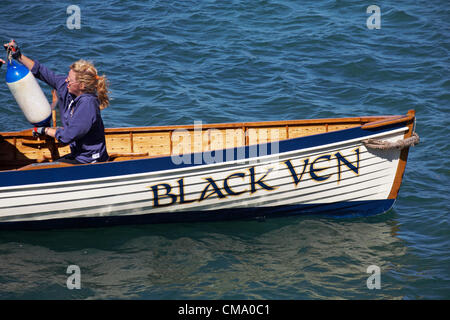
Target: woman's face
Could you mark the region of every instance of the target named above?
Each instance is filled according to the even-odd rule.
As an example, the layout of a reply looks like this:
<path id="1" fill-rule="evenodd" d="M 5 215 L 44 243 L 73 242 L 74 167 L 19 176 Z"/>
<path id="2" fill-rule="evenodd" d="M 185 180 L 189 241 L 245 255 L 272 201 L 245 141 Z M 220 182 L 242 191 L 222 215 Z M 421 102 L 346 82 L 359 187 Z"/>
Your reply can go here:
<path id="1" fill-rule="evenodd" d="M 82 94 L 83 92 L 84 86 L 83 86 L 78 82 L 76 80 L 76 73 L 71 69 L 68 74 L 67 78 L 66 79 L 67 86 L 69 93 L 74 94 L 72 95 L 78 96 Z"/>

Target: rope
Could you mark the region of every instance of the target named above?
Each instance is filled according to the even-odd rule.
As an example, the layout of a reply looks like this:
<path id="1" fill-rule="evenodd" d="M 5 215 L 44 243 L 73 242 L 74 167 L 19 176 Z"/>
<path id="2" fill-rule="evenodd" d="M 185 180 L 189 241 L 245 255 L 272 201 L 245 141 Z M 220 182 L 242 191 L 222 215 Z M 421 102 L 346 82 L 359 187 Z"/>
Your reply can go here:
<path id="1" fill-rule="evenodd" d="M 386 141 L 373 139 L 367 139 L 362 141 L 367 148 L 378 149 L 383 150 L 396 149 L 400 150 L 408 147 L 417 145 L 419 143 L 420 139 L 417 133 L 414 132 L 411 137 L 393 142 Z"/>

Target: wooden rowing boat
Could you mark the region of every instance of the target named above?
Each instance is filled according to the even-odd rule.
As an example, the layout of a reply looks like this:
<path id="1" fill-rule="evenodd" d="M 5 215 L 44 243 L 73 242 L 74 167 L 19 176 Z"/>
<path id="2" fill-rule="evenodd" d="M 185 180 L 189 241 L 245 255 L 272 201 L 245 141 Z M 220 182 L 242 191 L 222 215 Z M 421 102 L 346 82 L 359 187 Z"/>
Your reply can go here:
<path id="1" fill-rule="evenodd" d="M 69 152 L 69 148 L 52 139 L 33 138 L 31 130 L 0 133 L 0 228 L 36 228 L 77 227 L 131 223 L 186 222 L 308 214 L 347 215 L 365 215 L 383 213 L 391 208 L 397 196 L 405 169 L 409 147 L 374 149 L 367 145 L 368 139 L 390 143 L 410 138 L 414 132 L 415 112 L 411 109 L 406 115 L 392 116 L 372 116 L 348 118 L 212 124 L 106 129 L 106 142 L 111 161 L 103 163 L 76 165 L 63 164 L 55 160 Z"/>

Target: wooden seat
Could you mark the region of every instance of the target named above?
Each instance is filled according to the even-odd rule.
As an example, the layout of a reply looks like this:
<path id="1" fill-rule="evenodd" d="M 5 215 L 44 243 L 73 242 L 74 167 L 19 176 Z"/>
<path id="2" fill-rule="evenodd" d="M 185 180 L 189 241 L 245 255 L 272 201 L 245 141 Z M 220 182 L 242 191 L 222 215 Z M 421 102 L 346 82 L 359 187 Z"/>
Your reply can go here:
<path id="1" fill-rule="evenodd" d="M 55 162 L 33 163 L 22 167 L 17 169 L 18 171 L 29 170 L 43 169 L 54 168 L 63 167 L 74 166 L 74 164 L 65 163 L 56 161 L 57 162 Z"/>
<path id="2" fill-rule="evenodd" d="M 109 161 L 117 161 L 130 160 L 144 158 L 149 157 L 149 153 L 147 152 L 138 153 L 134 152 L 135 153 L 113 153 L 109 154 Z"/>

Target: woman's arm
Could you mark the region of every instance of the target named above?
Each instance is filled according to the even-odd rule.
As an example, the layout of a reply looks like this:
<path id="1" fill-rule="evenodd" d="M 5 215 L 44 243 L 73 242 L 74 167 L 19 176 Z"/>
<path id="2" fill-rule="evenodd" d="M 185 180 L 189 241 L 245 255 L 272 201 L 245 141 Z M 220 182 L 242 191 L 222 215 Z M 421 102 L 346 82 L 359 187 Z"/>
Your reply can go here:
<path id="1" fill-rule="evenodd" d="M 8 43 L 3 45 L 8 52 L 12 54 L 12 57 L 24 65 L 32 72 L 35 77 L 45 82 L 55 89 L 65 89 L 65 81 L 66 77 L 61 75 L 57 75 L 49 69 L 42 65 L 37 61 L 32 60 L 23 54 L 15 41 L 13 39 Z"/>
<path id="2" fill-rule="evenodd" d="M 45 134 L 49 136 L 54 138 L 55 137 L 57 128 L 50 127 L 46 127 L 48 128 L 45 128 Z"/>
<path id="3" fill-rule="evenodd" d="M 24 65 L 31 71 L 34 66 L 35 62 L 31 59 L 22 54 L 18 60 L 20 62 Z"/>
<path id="4" fill-rule="evenodd" d="M 68 122 L 64 127 L 60 127 L 56 129 L 54 133 L 56 139 L 63 143 L 68 144 L 78 140 L 84 137 L 91 129 L 94 123 L 97 116 L 97 112 L 99 112 L 98 105 L 98 100 L 94 95 L 81 97 L 75 102 L 75 106 L 72 106 L 73 114 L 72 113 Z M 53 134 L 53 130 L 49 129 L 49 135 Z"/>

